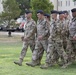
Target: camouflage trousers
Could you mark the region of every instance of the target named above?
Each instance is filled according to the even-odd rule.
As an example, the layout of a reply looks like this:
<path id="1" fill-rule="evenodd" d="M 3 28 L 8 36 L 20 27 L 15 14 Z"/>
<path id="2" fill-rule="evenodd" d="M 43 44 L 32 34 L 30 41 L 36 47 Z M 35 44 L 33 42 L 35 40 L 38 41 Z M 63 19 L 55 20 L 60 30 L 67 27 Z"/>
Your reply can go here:
<path id="1" fill-rule="evenodd" d="M 35 47 L 35 40 L 30 40 L 28 41 L 24 41 L 23 44 L 22 50 L 20 55 L 20 59 L 24 59 L 25 55 L 26 57 L 26 53 L 28 48 L 29 45 L 32 52 L 32 54 Z"/>
<path id="2" fill-rule="evenodd" d="M 66 51 L 67 43 L 68 38 L 66 37 L 65 37 L 61 40 L 64 40 L 62 42 L 64 50 Z"/>
<path id="3" fill-rule="evenodd" d="M 53 40 L 49 40 L 48 43 L 47 52 L 46 59 L 46 63 L 51 64 L 53 62 L 54 62 L 55 57 L 56 53 L 53 52 L 57 52 L 55 50 L 55 41 Z M 52 59 L 53 59 L 53 60 L 52 61 Z"/>
<path id="4" fill-rule="evenodd" d="M 46 63 L 50 63 L 53 64 L 56 60 L 57 62 L 59 58 L 64 59 L 63 62 L 63 63 L 67 63 L 67 56 L 66 52 L 65 52 L 62 44 L 62 40 L 52 40 L 48 45 L 47 54 Z"/>
<path id="5" fill-rule="evenodd" d="M 32 61 L 36 61 L 36 62 L 40 63 L 43 55 L 45 53 L 43 52 L 47 50 L 47 46 L 48 42 L 47 40 L 39 40 L 41 41 L 36 40 L 35 49 L 33 52 L 32 59 Z"/>
<path id="6" fill-rule="evenodd" d="M 68 40 L 67 45 L 67 49 L 68 61 L 72 61 L 71 62 L 75 61 L 76 53 L 76 40 Z"/>

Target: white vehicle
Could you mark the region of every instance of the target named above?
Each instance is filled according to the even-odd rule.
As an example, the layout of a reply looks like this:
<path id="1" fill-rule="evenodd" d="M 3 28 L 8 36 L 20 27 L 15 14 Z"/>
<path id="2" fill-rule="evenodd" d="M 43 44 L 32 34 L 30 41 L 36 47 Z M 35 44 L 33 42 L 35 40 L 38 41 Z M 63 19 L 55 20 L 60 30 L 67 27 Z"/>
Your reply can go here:
<path id="1" fill-rule="evenodd" d="M 26 22 L 26 18 L 21 17 L 20 19 L 19 17 L 16 21 L 16 24 L 20 24 L 19 25 L 18 29 L 22 31 L 24 31 L 24 27 L 25 29 L 24 25 Z"/>

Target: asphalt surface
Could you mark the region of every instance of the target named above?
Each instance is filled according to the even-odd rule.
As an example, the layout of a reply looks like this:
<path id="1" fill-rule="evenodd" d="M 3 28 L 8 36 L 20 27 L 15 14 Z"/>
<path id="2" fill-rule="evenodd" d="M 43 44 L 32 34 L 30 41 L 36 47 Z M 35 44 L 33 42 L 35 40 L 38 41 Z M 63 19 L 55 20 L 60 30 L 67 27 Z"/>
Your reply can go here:
<path id="1" fill-rule="evenodd" d="M 20 35 L 20 36 L 24 35 L 24 32 L 12 32 L 12 35 Z M 8 32 L 0 31 L 0 36 L 3 35 L 8 35 Z"/>

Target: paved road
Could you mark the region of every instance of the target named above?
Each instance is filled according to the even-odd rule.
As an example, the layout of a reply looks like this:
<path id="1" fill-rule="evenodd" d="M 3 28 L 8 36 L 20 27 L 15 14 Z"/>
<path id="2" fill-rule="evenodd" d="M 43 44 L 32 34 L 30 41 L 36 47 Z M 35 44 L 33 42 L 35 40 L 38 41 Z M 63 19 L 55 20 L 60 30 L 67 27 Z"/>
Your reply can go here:
<path id="1" fill-rule="evenodd" d="M 19 35 L 21 36 L 25 33 L 23 32 L 12 32 L 12 35 Z M 0 31 L 0 36 L 3 35 L 8 35 L 8 32 L 6 32 Z"/>

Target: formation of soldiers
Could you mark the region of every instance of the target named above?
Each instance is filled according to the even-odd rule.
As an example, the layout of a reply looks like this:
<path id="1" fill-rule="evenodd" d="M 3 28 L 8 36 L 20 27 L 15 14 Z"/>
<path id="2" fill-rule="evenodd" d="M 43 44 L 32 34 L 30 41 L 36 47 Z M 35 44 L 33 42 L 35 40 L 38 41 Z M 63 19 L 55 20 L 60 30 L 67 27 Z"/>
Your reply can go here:
<path id="1" fill-rule="evenodd" d="M 26 55 L 27 50 L 28 46 L 30 46 L 32 53 L 32 61 L 27 63 L 26 64 L 26 65 L 34 67 L 36 66 L 40 66 L 40 68 L 44 69 L 54 66 L 56 64 L 58 64 L 62 68 L 66 68 L 66 67 L 74 62 L 75 62 L 76 58 L 76 8 L 74 8 L 70 11 L 72 12 L 72 18 L 73 16 L 72 20 L 69 16 L 68 11 L 60 11 L 52 10 L 51 13 L 51 21 L 50 18 L 50 14 L 44 14 L 43 10 L 38 10 L 37 13 L 38 20 L 37 21 L 37 25 L 36 23 L 32 18 L 32 12 L 28 10 L 27 12 L 26 10 L 26 16 L 27 20 L 26 18 L 25 29 L 24 36 L 22 38 L 23 43 L 23 47 L 20 55 L 19 61 L 15 61 L 14 63 L 20 66 L 22 66 L 22 64 L 23 60 Z M 45 50 L 46 54 L 46 58 L 45 63 L 44 65 L 41 65 L 41 60 L 43 56 Z"/>

